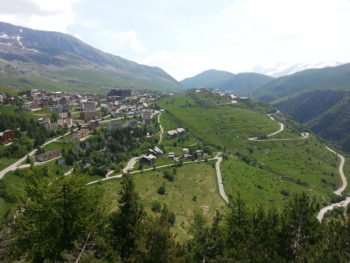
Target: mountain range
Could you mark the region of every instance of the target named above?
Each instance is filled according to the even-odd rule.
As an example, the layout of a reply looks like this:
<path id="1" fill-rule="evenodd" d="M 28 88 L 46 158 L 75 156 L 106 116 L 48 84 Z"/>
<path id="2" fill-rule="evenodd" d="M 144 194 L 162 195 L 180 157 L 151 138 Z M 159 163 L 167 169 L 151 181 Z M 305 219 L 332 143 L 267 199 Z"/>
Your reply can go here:
<path id="1" fill-rule="evenodd" d="M 177 91 L 181 90 L 180 84 L 172 77 L 160 68 L 143 65 L 101 51 L 88 45 L 74 37 L 63 33 L 34 30 L 5 23 L 0 23 L 0 83 L 9 86 L 21 88 L 34 88 L 72 90 L 79 92 L 99 92 L 117 87 L 129 87 L 133 89 L 148 89 L 168 91 Z"/>

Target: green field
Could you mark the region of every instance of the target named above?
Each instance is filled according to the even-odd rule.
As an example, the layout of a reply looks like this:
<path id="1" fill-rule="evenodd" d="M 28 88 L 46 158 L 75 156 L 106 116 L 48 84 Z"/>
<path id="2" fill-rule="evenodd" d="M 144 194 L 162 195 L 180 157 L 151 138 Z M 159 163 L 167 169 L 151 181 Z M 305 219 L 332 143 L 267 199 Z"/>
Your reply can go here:
<path id="1" fill-rule="evenodd" d="M 170 211 L 174 212 L 176 216 L 176 221 L 174 231 L 179 235 L 180 239 L 185 239 L 189 237 L 188 234 L 189 226 L 193 218 L 195 209 L 202 210 L 207 214 L 212 216 L 217 209 L 225 209 L 226 205 L 219 195 L 217 186 L 215 170 L 212 165 L 214 162 L 197 164 L 187 164 L 180 167 L 176 168 L 176 174 L 172 183 L 163 177 L 163 171 L 167 170 L 172 174 L 173 168 L 159 170 L 141 173 L 132 175 L 136 186 L 136 190 L 139 194 L 148 214 L 152 214 L 151 206 L 154 201 L 158 201 L 167 205 Z M 120 179 L 115 179 L 101 183 L 106 192 L 106 195 L 109 200 L 116 200 L 120 186 Z M 166 191 L 164 195 L 159 195 L 156 190 L 164 184 Z"/>
<path id="2" fill-rule="evenodd" d="M 161 122 L 165 130 L 182 127 L 188 130 L 191 138 L 190 143 L 209 143 L 214 151 L 223 151 L 226 157 L 221 166 L 225 190 L 229 196 L 235 196 L 239 193 L 251 206 L 262 205 L 270 207 L 275 206 L 280 210 L 290 197 L 297 193 L 305 192 L 322 205 L 329 203 L 338 199 L 332 192 L 342 184 L 338 171 L 339 160 L 331 153 L 324 148 L 325 144 L 311 134 L 308 140 L 280 141 L 271 141 L 259 142 L 249 141 L 247 137 L 265 135 L 279 129 L 278 121 L 284 123 L 286 127 L 284 131 L 270 138 L 301 138 L 300 133 L 304 131 L 302 126 L 292 121 L 282 114 L 275 116 L 276 121 L 273 121 L 266 116 L 266 112 L 272 112 L 268 105 L 264 111 L 264 105 L 251 101 L 243 102 L 232 105 L 210 105 L 205 101 L 209 99 L 205 95 L 198 101 L 199 94 L 191 94 L 162 100 L 158 103 L 165 111 L 161 118 Z M 181 148 L 189 144 L 188 140 L 168 140 L 164 138 L 163 146 L 167 149 L 171 149 L 175 152 L 181 152 Z M 176 148 L 172 145 L 176 141 Z"/>

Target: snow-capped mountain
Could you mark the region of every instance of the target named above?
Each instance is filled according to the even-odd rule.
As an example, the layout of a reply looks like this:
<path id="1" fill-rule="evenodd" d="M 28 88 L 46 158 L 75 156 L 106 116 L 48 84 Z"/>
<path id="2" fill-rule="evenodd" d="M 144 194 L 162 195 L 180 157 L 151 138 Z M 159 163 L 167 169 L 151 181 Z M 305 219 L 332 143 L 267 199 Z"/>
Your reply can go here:
<path id="1" fill-rule="evenodd" d="M 337 61 L 321 61 L 323 62 L 313 63 L 300 63 L 294 64 L 280 63 L 274 66 L 269 68 L 258 67 L 254 70 L 259 73 L 275 77 L 279 77 L 289 75 L 308 69 L 317 69 L 329 67 L 333 67 L 345 64 Z"/>

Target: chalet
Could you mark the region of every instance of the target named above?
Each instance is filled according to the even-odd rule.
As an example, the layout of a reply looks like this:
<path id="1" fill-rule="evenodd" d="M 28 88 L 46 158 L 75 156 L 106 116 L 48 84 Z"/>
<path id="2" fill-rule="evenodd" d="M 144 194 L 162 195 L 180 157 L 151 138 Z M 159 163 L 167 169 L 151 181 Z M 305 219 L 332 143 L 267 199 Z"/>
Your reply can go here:
<path id="1" fill-rule="evenodd" d="M 156 146 L 150 149 L 148 149 L 148 154 L 151 154 L 155 156 L 159 156 L 163 155 L 164 152 L 158 147 Z"/>
<path id="2" fill-rule="evenodd" d="M 197 159 L 199 159 L 203 158 L 203 150 L 198 150 L 197 149 L 196 154 Z"/>
<path id="3" fill-rule="evenodd" d="M 39 162 L 43 162 L 59 157 L 61 154 L 61 150 L 54 150 L 50 151 L 40 154 L 36 156 L 36 160 Z"/>
<path id="4" fill-rule="evenodd" d="M 151 154 L 147 155 L 145 155 L 141 158 L 141 162 L 144 163 L 152 165 L 153 164 L 156 162 L 157 157 Z"/>
<path id="5" fill-rule="evenodd" d="M 177 137 L 183 136 L 185 133 L 185 129 L 181 128 L 177 128 L 176 130 L 171 130 L 167 132 L 166 137 L 168 139 L 173 139 Z"/>
<path id="6" fill-rule="evenodd" d="M 169 152 L 168 155 L 169 160 L 170 159 L 174 159 L 175 157 L 175 153 L 173 152 Z"/>
<path id="7" fill-rule="evenodd" d="M 10 143 L 11 141 L 12 143 L 15 138 L 15 134 L 13 130 L 7 130 L 3 132 L 0 132 L 0 144 L 4 145 Z"/>
<path id="8" fill-rule="evenodd" d="M 87 129 L 83 130 L 81 130 L 73 133 L 72 140 L 73 141 L 79 141 L 89 136 L 90 135 L 90 131 Z"/>

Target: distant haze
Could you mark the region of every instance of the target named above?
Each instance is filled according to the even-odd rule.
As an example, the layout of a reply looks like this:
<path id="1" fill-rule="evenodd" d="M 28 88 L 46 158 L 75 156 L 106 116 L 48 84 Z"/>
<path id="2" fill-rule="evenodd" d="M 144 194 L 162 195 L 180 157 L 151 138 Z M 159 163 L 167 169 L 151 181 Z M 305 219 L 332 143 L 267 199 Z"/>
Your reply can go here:
<path id="1" fill-rule="evenodd" d="M 277 76 L 288 74 L 310 67 L 320 67 L 350 62 L 350 36 L 348 27 L 350 23 L 350 0 L 287 0 L 283 1 L 273 0 L 221 0 L 217 1 L 207 0 L 195 0 L 191 1 L 179 0 L 146 0 L 126 1 L 104 0 L 100 1 L 86 0 L 63 0 L 57 1 L 35 0 L 0 0 L 0 21 L 33 28 L 68 33 L 99 49 L 140 63 L 161 67 L 178 80 L 195 75 L 205 70 L 213 68 L 235 73 L 244 72 L 255 72 Z"/>

